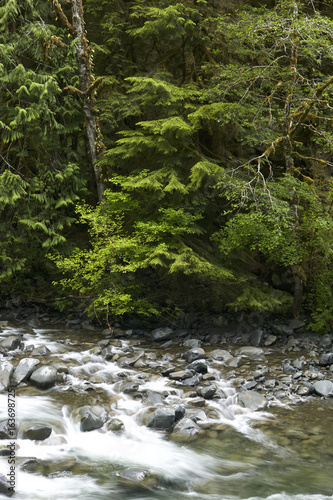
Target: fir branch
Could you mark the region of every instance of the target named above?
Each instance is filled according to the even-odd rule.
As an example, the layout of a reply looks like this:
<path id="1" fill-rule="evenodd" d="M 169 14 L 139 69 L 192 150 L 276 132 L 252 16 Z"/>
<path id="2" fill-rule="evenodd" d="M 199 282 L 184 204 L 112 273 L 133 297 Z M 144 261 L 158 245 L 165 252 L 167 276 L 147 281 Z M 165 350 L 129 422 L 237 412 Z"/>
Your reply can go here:
<path id="1" fill-rule="evenodd" d="M 70 32 L 73 35 L 75 35 L 75 30 L 73 26 L 69 21 L 67 17 L 64 13 L 59 1 L 60 0 L 52 0 L 52 4 L 57 14 L 62 22 Z"/>

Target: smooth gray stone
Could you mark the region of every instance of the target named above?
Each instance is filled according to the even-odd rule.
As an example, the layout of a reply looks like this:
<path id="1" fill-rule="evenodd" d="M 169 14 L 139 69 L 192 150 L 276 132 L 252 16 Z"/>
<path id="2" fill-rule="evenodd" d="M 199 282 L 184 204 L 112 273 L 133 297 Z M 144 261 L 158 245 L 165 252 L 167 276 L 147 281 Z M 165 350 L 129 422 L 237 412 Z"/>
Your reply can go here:
<path id="1" fill-rule="evenodd" d="M 57 369 L 52 366 L 44 366 L 36 369 L 31 375 L 30 380 L 33 384 L 42 389 L 47 389 L 51 387 L 56 384 L 57 378 Z"/>
<path id="2" fill-rule="evenodd" d="M 10 384 L 10 378 L 14 370 L 13 366 L 9 361 L 5 360 L 0 365 L 0 393 L 8 390 L 8 388 Z"/>
<path id="3" fill-rule="evenodd" d="M 161 340 L 165 341 L 174 338 L 175 335 L 173 330 L 169 327 L 162 327 L 154 330 L 151 333 L 152 340 L 157 341 L 161 341 Z"/>
<path id="4" fill-rule="evenodd" d="M 167 430 L 172 426 L 175 421 L 175 410 L 171 408 L 158 408 L 146 418 L 146 425 L 151 428 L 163 430 Z"/>
<path id="5" fill-rule="evenodd" d="M 268 402 L 267 401 L 265 397 L 261 394 L 255 391 L 247 390 L 249 391 L 243 391 L 238 394 L 238 401 L 240 405 L 244 407 L 255 411 L 256 410 L 261 410 L 267 407 Z"/>
<path id="6" fill-rule="evenodd" d="M 182 420 L 175 425 L 172 435 L 175 437 L 184 438 L 192 438 L 198 435 L 203 430 L 190 418 L 183 418 Z"/>
<path id="7" fill-rule="evenodd" d="M 17 385 L 28 378 L 33 372 L 36 369 L 37 365 L 41 362 L 37 359 L 33 358 L 22 358 L 14 371 L 11 378 L 11 385 L 15 386 Z"/>
<path id="8" fill-rule="evenodd" d="M 44 440 L 48 438 L 52 432 L 52 428 L 48 426 L 40 426 L 36 425 L 28 429 L 23 432 L 23 439 L 36 440 Z"/>
<path id="9" fill-rule="evenodd" d="M 314 383 L 313 385 L 315 392 L 321 396 L 325 396 L 325 397 L 333 395 L 333 384 L 331 381 L 327 380 L 322 380 Z"/>
<path id="10" fill-rule="evenodd" d="M 193 361 L 206 358 L 206 354 L 203 348 L 192 348 L 184 354 L 184 358 L 189 362 L 187 363 L 192 363 Z"/>

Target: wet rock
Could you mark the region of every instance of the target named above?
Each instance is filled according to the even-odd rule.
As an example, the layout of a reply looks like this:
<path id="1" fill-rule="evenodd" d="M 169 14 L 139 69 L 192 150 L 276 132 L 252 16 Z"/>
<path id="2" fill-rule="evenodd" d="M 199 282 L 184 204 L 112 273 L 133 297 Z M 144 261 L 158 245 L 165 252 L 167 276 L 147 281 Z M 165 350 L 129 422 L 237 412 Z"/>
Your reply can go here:
<path id="1" fill-rule="evenodd" d="M 201 381 L 202 379 L 202 375 L 200 374 L 196 374 L 192 376 L 192 377 L 184 379 L 182 382 L 182 385 L 186 386 L 193 387 L 197 386 Z"/>
<path id="2" fill-rule="evenodd" d="M 183 418 L 180 422 L 176 424 L 172 433 L 172 437 L 176 438 L 177 439 L 186 439 L 196 437 L 203 430 L 190 418 Z"/>
<path id="3" fill-rule="evenodd" d="M 205 381 L 209 381 L 216 380 L 216 377 L 211 373 L 205 373 L 204 375 L 203 373 L 202 380 Z"/>
<path id="4" fill-rule="evenodd" d="M 264 386 L 265 384 L 265 388 L 271 389 L 275 387 L 276 385 L 276 380 L 274 379 L 268 379 L 270 380 L 266 380 Z"/>
<path id="5" fill-rule="evenodd" d="M 22 435 L 23 439 L 36 440 L 40 440 L 40 441 L 44 440 L 49 437 L 52 432 L 52 428 L 48 426 L 45 426 L 37 425 L 25 430 Z"/>
<path id="6" fill-rule="evenodd" d="M 158 408 L 147 416 L 144 420 L 147 427 L 162 430 L 167 430 L 174 424 L 175 420 L 175 410 L 171 408 Z"/>
<path id="7" fill-rule="evenodd" d="M 185 407 L 183 405 L 179 405 L 175 410 L 175 420 L 176 422 L 182 419 L 184 416 L 186 412 Z"/>
<path id="8" fill-rule="evenodd" d="M 13 366 L 8 360 L 1 362 L 0 367 L 0 393 L 6 391 L 8 391 L 7 390 L 9 386 L 11 376 L 14 370 Z"/>
<path id="9" fill-rule="evenodd" d="M 326 334 L 322 336 L 319 342 L 319 345 L 324 348 L 331 347 L 332 343 L 332 339 L 330 334 Z"/>
<path id="10" fill-rule="evenodd" d="M 261 329 L 256 329 L 250 333 L 250 342 L 252 346 L 256 346 L 257 347 L 261 345 L 262 344 L 264 331 Z"/>
<path id="11" fill-rule="evenodd" d="M 118 363 L 121 367 L 134 366 L 136 362 L 142 358 L 145 354 L 145 352 L 143 351 L 138 351 L 134 356 L 130 357 L 121 357 L 118 361 Z"/>
<path id="12" fill-rule="evenodd" d="M 80 423 L 80 430 L 83 432 L 89 432 L 89 431 L 101 428 L 107 420 L 107 413 L 102 406 L 86 406 L 79 409 L 79 413 L 82 417 Z"/>
<path id="13" fill-rule="evenodd" d="M 303 370 L 305 365 L 305 363 L 303 359 L 297 359 L 292 361 L 292 366 L 298 370 Z"/>
<path id="14" fill-rule="evenodd" d="M 327 380 L 322 380 L 314 383 L 313 387 L 314 387 L 315 392 L 321 396 L 325 396 L 325 397 L 333 395 L 333 384 L 331 381 Z"/>
<path id="15" fill-rule="evenodd" d="M 264 342 L 264 344 L 267 348 L 268 347 L 272 345 L 276 342 L 277 338 L 275 335 L 268 335 Z"/>
<path id="16" fill-rule="evenodd" d="M 11 439 L 10 432 L 8 427 L 7 422 L 2 422 L 0 425 L 0 439 Z"/>
<path id="17" fill-rule="evenodd" d="M 171 373 L 176 371 L 176 367 L 173 365 L 171 365 L 167 367 L 162 371 L 161 372 L 162 376 L 166 377 L 167 376 Z"/>
<path id="18" fill-rule="evenodd" d="M 261 394 L 255 391 L 243 391 L 238 394 L 238 401 L 240 405 L 244 407 L 255 411 L 256 410 L 261 410 L 267 407 L 267 401 L 265 397 Z"/>
<path id="19" fill-rule="evenodd" d="M 38 368 L 34 371 L 30 377 L 30 381 L 40 389 L 47 389 L 55 385 L 57 378 L 57 370 L 52 366 L 45 366 Z"/>
<path id="20" fill-rule="evenodd" d="M 306 327 L 306 323 L 304 321 L 296 319 L 294 319 L 290 321 L 289 326 L 293 331 L 298 331 L 298 332 L 302 330 Z"/>
<path id="21" fill-rule="evenodd" d="M 160 393 L 150 390 L 146 390 L 145 397 L 146 395 L 146 399 L 145 401 L 147 405 L 155 406 L 163 403 L 163 397 Z"/>
<path id="22" fill-rule="evenodd" d="M 187 370 L 175 371 L 177 372 L 172 372 L 169 374 L 169 378 L 173 380 L 184 380 L 184 379 L 192 377 L 194 373 L 192 370 L 189 370 L 185 369 Z"/>
<path id="23" fill-rule="evenodd" d="M 292 366 L 288 363 L 283 366 L 283 371 L 286 373 L 295 373 L 297 371 L 295 367 Z"/>
<path id="24" fill-rule="evenodd" d="M 332 352 L 330 353 L 326 353 L 322 355 L 319 361 L 319 365 L 322 366 L 328 366 L 333 364 L 333 354 Z"/>
<path id="25" fill-rule="evenodd" d="M 257 382 L 253 380 L 254 381 L 249 381 L 245 383 L 243 387 L 245 388 L 243 389 L 249 390 L 253 389 L 257 386 Z"/>
<path id="26" fill-rule="evenodd" d="M 192 348 L 183 355 L 184 359 L 185 359 L 189 362 L 187 363 L 192 363 L 192 362 L 200 359 L 204 359 L 206 358 L 206 354 L 203 348 Z"/>
<path id="27" fill-rule="evenodd" d="M 106 425 L 107 430 L 115 432 L 119 432 L 124 430 L 125 428 L 123 421 L 118 418 L 112 418 Z"/>
<path id="28" fill-rule="evenodd" d="M 201 407 L 205 406 L 206 402 L 206 400 L 204 398 L 200 397 L 196 397 L 191 400 L 191 406 L 197 407 Z"/>
<path id="29" fill-rule="evenodd" d="M 210 355 L 214 360 L 219 361 L 227 361 L 227 360 L 232 358 L 233 357 L 228 351 L 220 349 L 216 349 L 212 351 L 211 350 Z"/>
<path id="30" fill-rule="evenodd" d="M 173 330 L 169 327 L 162 327 L 156 329 L 151 332 L 151 336 L 152 340 L 156 341 L 160 341 L 164 340 L 164 341 L 172 339 L 176 336 Z"/>
<path id="31" fill-rule="evenodd" d="M 44 344 L 33 349 L 31 353 L 31 356 L 44 356 L 51 353 L 51 352 Z"/>
<path id="32" fill-rule="evenodd" d="M 10 336 L 0 342 L 0 346 L 5 349 L 9 351 L 14 350 L 20 347 L 21 345 L 21 338 L 16 336 Z"/>
<path id="33" fill-rule="evenodd" d="M 237 368 L 243 365 L 244 363 L 245 362 L 243 357 L 241 356 L 236 356 L 238 357 L 233 357 L 229 359 L 226 361 L 226 365 L 233 368 Z"/>
<path id="34" fill-rule="evenodd" d="M 143 488 L 144 490 L 148 489 L 150 490 L 158 485 L 158 480 L 156 476 L 152 474 L 149 470 L 144 469 L 140 467 L 129 467 L 119 475 L 120 480 L 125 483 L 127 487 L 133 487 L 137 490 L 139 488 Z"/>
<path id="35" fill-rule="evenodd" d="M 186 369 L 189 370 L 193 370 L 196 372 L 201 373 L 203 374 L 208 372 L 208 366 L 206 361 L 202 359 L 200 359 L 195 361 L 194 361 L 187 366 Z"/>
<path id="36" fill-rule="evenodd" d="M 197 348 L 201 347 L 201 341 L 198 339 L 188 339 L 184 341 L 183 345 L 191 349 L 193 348 Z"/>
<path id="37" fill-rule="evenodd" d="M 205 399 L 210 399 L 213 397 L 217 390 L 217 387 L 214 385 L 210 385 L 210 386 L 198 388 L 198 395 Z"/>
<path id="38" fill-rule="evenodd" d="M 12 487 L 5 476 L 1 474 L 0 475 L 0 494 L 10 497 L 14 494 L 15 490 L 10 488 Z"/>
<path id="39" fill-rule="evenodd" d="M 240 356 L 246 356 L 251 359 L 255 358 L 260 355 L 264 354 L 264 352 L 262 348 L 251 346 L 244 346 L 237 350 L 237 355 Z"/>
<path id="40" fill-rule="evenodd" d="M 37 367 L 37 366 L 40 362 L 38 359 L 34 358 L 22 358 L 19 363 L 15 369 L 11 377 L 11 385 L 15 386 L 19 384 L 30 376 Z"/>

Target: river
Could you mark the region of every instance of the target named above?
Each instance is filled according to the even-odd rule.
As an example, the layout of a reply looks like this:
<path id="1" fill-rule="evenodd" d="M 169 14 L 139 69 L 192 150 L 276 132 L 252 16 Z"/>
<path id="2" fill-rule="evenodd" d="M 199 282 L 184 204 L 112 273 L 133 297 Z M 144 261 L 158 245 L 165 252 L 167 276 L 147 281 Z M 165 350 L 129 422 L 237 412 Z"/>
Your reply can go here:
<path id="1" fill-rule="evenodd" d="M 211 399 L 207 406 L 191 406 L 190 391 L 162 376 L 157 365 L 169 362 L 177 353 L 171 350 L 169 357 L 157 344 L 143 346 L 151 362 L 148 368 L 121 367 L 117 361 L 106 360 L 100 353 L 93 351 L 100 337 L 97 333 L 47 328 L 43 329 L 21 326 L 4 328 L 0 334 L 0 340 L 10 335 L 22 335 L 25 346 L 47 346 L 51 351 L 47 357 L 47 362 L 68 364 L 69 369 L 62 383 L 45 391 L 24 383 L 17 388 L 15 400 L 16 425 L 18 434 L 15 444 L 15 498 L 19 500 L 70 500 L 74 498 L 104 500 L 182 500 L 189 499 L 212 500 L 318 500 L 333 499 L 333 399 L 309 398 L 289 404 L 272 401 L 266 410 L 255 411 L 239 406 L 236 391 L 222 364 L 211 363 L 210 372 L 215 376 L 215 383 L 225 397 Z M 144 423 L 144 415 L 151 402 L 152 397 L 155 404 L 174 406 L 185 404 L 187 414 L 200 424 L 202 431 L 191 439 L 175 439 L 172 433 L 149 428 Z M 76 409 L 83 406 L 97 404 L 106 408 L 111 416 L 120 420 L 123 428 L 118 431 L 108 430 L 107 426 L 88 432 L 81 432 Z M 34 441 L 22 438 L 22 431 L 33 424 L 46 425 L 52 427 L 52 434 L 46 440 Z M 110 342 L 114 353 L 136 352 L 143 347 L 127 338 Z M 0 395 L 0 423 L 7 420 L 7 394 Z M 8 456 L 0 456 L 0 473 L 6 476 L 9 471 Z M 129 382 L 135 384 L 135 391 L 125 390 Z M 9 442 L 3 439 L 0 443 L 3 449 Z M 22 357 L 18 349 L 14 356 Z M 1 500 L 9 497 L 0 494 Z"/>

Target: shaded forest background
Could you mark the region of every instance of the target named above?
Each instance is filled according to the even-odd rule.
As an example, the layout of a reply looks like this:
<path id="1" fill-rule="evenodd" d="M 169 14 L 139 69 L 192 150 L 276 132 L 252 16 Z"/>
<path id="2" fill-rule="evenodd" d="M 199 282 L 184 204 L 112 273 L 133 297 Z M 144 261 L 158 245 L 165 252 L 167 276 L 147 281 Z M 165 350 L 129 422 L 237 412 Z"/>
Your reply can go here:
<path id="1" fill-rule="evenodd" d="M 322 333 L 333 323 L 333 227 L 332 208 L 333 2 L 309 0 L 254 1 L 238 0 L 136 1 L 116 0 L 0 0 L 0 269 L 1 299 L 45 300 L 61 309 L 82 308 L 101 320 L 129 313 L 164 318 L 193 311 L 208 315 L 228 311 L 272 311 L 297 317 L 304 313 L 312 315 L 312 329 Z"/>

